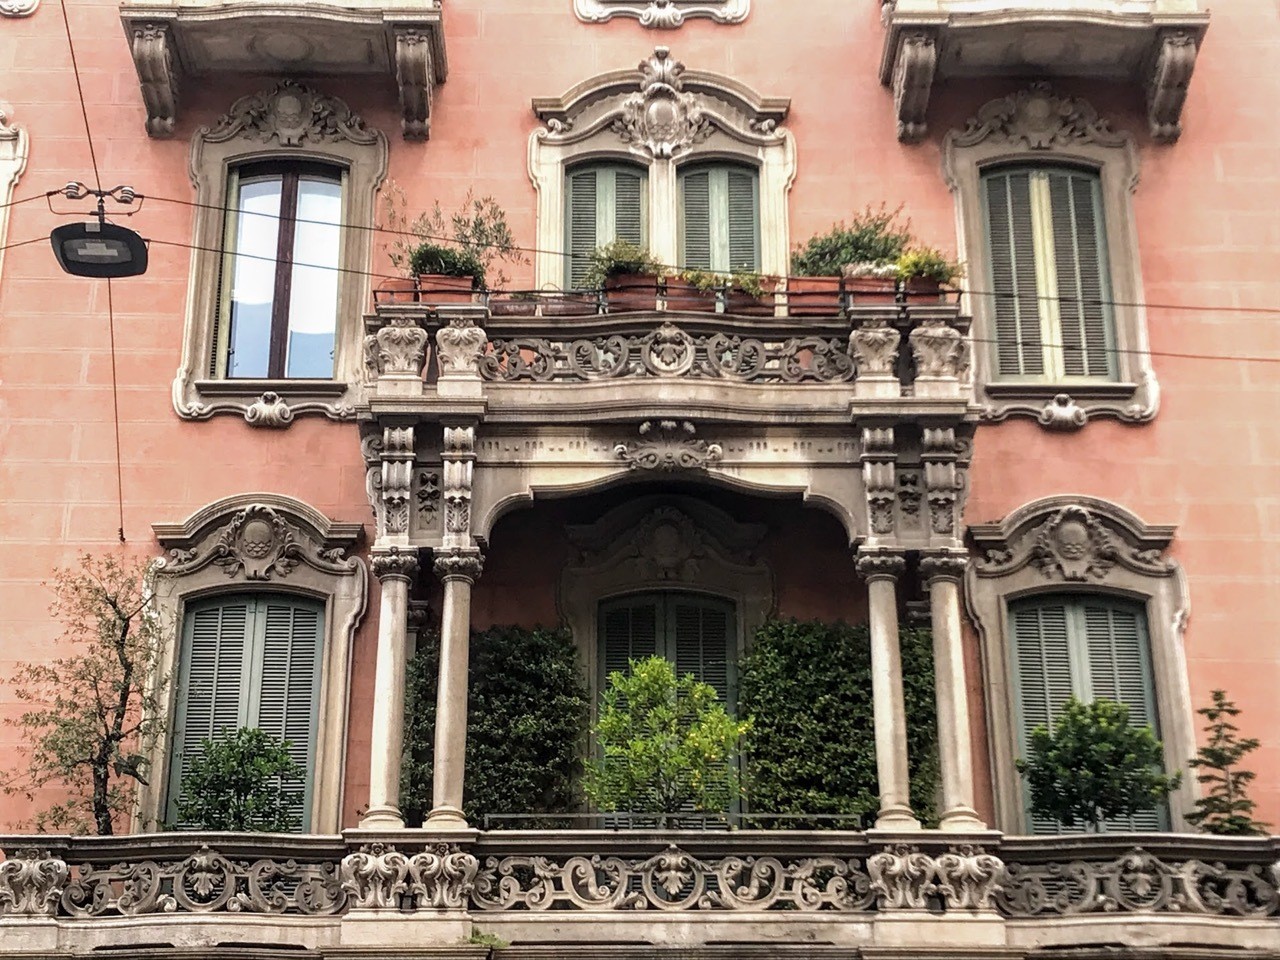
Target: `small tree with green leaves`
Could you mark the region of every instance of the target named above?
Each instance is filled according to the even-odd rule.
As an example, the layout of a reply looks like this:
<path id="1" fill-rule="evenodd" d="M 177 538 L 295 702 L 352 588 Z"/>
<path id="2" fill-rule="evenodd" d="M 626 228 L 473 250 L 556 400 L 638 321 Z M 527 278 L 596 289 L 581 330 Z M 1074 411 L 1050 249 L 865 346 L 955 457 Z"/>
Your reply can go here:
<path id="1" fill-rule="evenodd" d="M 1259 739 L 1238 737 L 1239 730 L 1232 721 L 1241 712 L 1222 690 L 1213 690 L 1211 705 L 1196 711 L 1207 719 L 1206 733 L 1209 741 L 1198 749 L 1197 757 L 1189 760 L 1189 766 L 1198 769 L 1197 780 L 1207 788 L 1207 793 L 1196 802 L 1196 809 L 1186 815 L 1187 821 L 1208 833 L 1222 835 L 1266 835 L 1270 825 L 1254 819 L 1252 815 L 1256 805 L 1246 794 L 1247 785 L 1255 779 L 1255 772 L 1238 768 L 1242 759 L 1259 746 Z"/>
<path id="2" fill-rule="evenodd" d="M 15 698 L 31 707 L 7 723 L 20 729 L 30 759 L 25 768 L 3 782 L 5 795 L 22 794 L 34 801 L 39 790 L 57 789 L 64 799 L 34 813 L 35 829 L 112 835 L 115 821 L 131 807 L 133 782 L 146 784 L 147 755 L 166 726 L 163 698 L 167 677 L 157 674 L 163 631 L 150 606 L 152 592 L 147 562 L 116 554 L 82 555 L 76 567 L 56 569 L 51 585 L 55 597 L 49 613 L 64 626 L 58 643 L 69 649 L 67 654 L 44 661 L 18 664 L 11 677 Z"/>
<path id="3" fill-rule="evenodd" d="M 224 730 L 219 737 L 202 741 L 200 756 L 193 759 L 181 783 L 181 794 L 177 804 L 179 822 L 188 827 L 201 830 L 265 832 L 291 832 L 300 829 L 301 821 L 295 810 L 301 805 L 303 791 L 299 785 L 306 778 L 306 770 L 292 758 L 287 743 L 258 728 Z"/>
<path id="4" fill-rule="evenodd" d="M 1162 745 L 1148 726 L 1130 726 L 1128 706 L 1102 698 L 1086 704 L 1073 697 L 1068 700 L 1051 731 L 1042 724 L 1030 731 L 1029 758 L 1017 760 L 1017 768 L 1030 788 L 1032 812 L 1072 828 L 1079 820 L 1093 832 L 1107 819 L 1126 816 L 1155 808 L 1180 783 L 1180 774 L 1162 774 Z"/>
<path id="5" fill-rule="evenodd" d="M 593 730 L 601 756 L 588 767 L 584 788 L 589 799 L 600 811 L 657 814 L 663 827 L 670 816 L 691 809 L 703 812 L 726 812 L 738 793 L 737 774 L 729 760 L 751 724 L 730 717 L 713 687 L 688 675 L 678 679 L 672 662 L 657 656 L 629 662 L 629 671 L 610 673 L 598 720 Z"/>

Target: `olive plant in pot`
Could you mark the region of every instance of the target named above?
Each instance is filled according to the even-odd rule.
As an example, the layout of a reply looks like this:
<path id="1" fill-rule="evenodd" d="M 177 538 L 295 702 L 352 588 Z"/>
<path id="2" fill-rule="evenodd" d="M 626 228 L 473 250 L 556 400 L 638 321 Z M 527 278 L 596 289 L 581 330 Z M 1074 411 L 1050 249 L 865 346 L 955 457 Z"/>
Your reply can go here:
<path id="1" fill-rule="evenodd" d="M 829 314 L 839 309 L 842 289 L 850 289 L 867 296 L 877 295 L 891 299 L 894 292 L 894 278 L 891 272 L 871 270 L 894 263 L 911 241 L 910 225 L 899 221 L 900 207 L 890 210 L 883 206 L 879 208 L 867 207 L 848 223 L 841 221 L 825 233 L 815 235 L 793 253 L 791 263 L 792 274 L 787 283 L 787 296 L 790 314 L 800 316 Z M 853 268 L 853 277 L 846 274 L 846 268 Z"/>
<path id="2" fill-rule="evenodd" d="M 586 286 L 603 288 L 607 307 L 611 311 L 656 310 L 665 268 L 644 248 L 624 239 L 617 239 L 595 249 L 590 256 L 590 264 L 583 281 Z"/>
<path id="3" fill-rule="evenodd" d="M 897 274 L 908 300 L 939 300 L 945 289 L 963 273 L 959 263 L 949 258 L 940 249 L 924 246 L 914 246 L 905 250 L 899 257 L 896 263 Z"/>
<path id="4" fill-rule="evenodd" d="M 410 269 L 417 282 L 417 288 L 423 299 L 436 303 L 470 303 L 473 299 L 473 292 L 485 288 L 485 268 L 473 254 L 463 248 L 442 246 L 437 244 L 424 242 L 415 247 L 410 257 Z"/>

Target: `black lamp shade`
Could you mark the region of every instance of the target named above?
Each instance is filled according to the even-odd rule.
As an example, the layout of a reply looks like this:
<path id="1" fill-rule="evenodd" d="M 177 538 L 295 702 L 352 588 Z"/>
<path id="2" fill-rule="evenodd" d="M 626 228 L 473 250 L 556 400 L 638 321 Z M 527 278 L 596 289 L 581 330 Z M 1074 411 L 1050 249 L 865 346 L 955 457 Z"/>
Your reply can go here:
<path id="1" fill-rule="evenodd" d="M 144 241 L 137 233 L 124 227 L 110 223 L 88 222 L 60 225 L 53 230 L 50 238 L 57 261 L 63 270 L 72 275 L 97 278 L 117 278 L 141 275 L 147 270 L 148 252 Z"/>

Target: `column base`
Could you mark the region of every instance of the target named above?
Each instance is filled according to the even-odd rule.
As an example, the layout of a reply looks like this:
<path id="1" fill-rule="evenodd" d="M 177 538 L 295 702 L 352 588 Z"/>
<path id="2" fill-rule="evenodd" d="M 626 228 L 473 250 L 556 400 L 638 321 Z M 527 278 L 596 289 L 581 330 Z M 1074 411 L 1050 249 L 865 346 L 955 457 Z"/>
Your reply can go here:
<path id="1" fill-rule="evenodd" d="M 894 805 L 881 808 L 876 819 L 874 829 L 882 831 L 917 831 L 922 829 L 920 822 L 914 816 L 910 808 L 903 805 Z"/>
<path id="2" fill-rule="evenodd" d="M 423 825 L 423 829 L 436 830 L 466 830 L 471 829 L 462 811 L 454 807 L 448 806 L 440 806 L 435 808 L 430 812 Z"/>
<path id="3" fill-rule="evenodd" d="M 987 831 L 987 825 L 981 820 L 973 809 L 966 806 L 958 806 L 947 811 L 941 815 L 939 826 L 940 830 L 951 832 L 972 832 Z"/>
<path id="4" fill-rule="evenodd" d="M 358 829 L 401 829 L 405 828 L 405 822 L 399 809 L 393 806 L 379 806 L 370 808 L 361 819 L 358 825 Z"/>

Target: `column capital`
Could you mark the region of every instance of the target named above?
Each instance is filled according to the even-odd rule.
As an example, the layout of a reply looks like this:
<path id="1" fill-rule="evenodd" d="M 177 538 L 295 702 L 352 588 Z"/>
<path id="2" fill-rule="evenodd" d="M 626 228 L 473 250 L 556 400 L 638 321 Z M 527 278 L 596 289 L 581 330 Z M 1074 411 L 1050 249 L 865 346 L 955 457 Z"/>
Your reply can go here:
<path id="1" fill-rule="evenodd" d="M 372 570 L 380 581 L 397 580 L 411 582 L 420 568 L 416 548 L 404 548 L 393 546 L 382 550 L 376 550 L 372 557 Z"/>
<path id="2" fill-rule="evenodd" d="M 443 582 L 462 580 L 472 583 L 479 578 L 483 570 L 483 557 L 478 549 L 455 547 L 434 551 L 433 570 L 436 576 Z"/>
<path id="3" fill-rule="evenodd" d="M 905 570 L 905 559 L 902 552 L 879 549 L 859 549 L 856 558 L 856 572 L 869 583 L 879 580 L 896 581 Z"/>
<path id="4" fill-rule="evenodd" d="M 936 552 L 930 552 L 922 554 L 919 567 L 921 577 L 928 583 L 936 581 L 949 581 L 959 583 L 963 578 L 970 559 L 968 552 L 963 550 L 947 550 Z"/>

